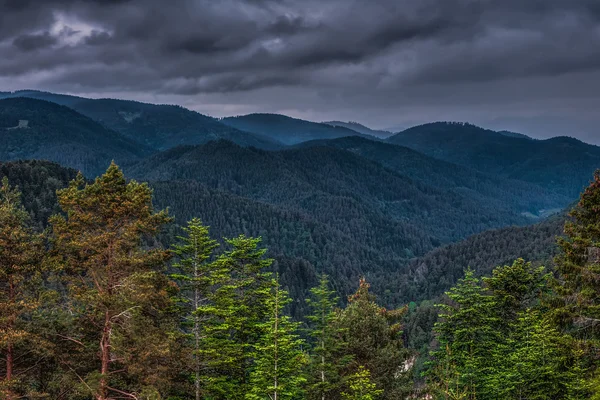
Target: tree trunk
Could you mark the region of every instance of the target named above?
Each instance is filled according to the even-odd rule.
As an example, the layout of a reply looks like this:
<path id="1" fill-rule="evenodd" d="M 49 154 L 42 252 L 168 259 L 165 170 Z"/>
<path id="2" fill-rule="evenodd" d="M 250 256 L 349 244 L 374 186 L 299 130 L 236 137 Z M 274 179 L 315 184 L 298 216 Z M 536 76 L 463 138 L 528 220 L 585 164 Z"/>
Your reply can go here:
<path id="1" fill-rule="evenodd" d="M 199 294 L 198 283 L 197 279 L 199 278 L 198 273 L 198 248 L 197 239 L 194 235 L 194 247 L 195 251 L 194 266 L 194 276 L 196 279 L 194 293 L 194 325 L 195 347 L 195 360 L 196 364 L 195 377 L 195 390 L 196 400 L 200 400 L 200 360 L 198 355 L 200 344 L 199 317 L 197 313 L 199 306 Z"/>
<path id="2" fill-rule="evenodd" d="M 105 313 L 105 320 L 100 344 L 101 358 L 101 377 L 97 396 L 97 400 L 107 400 L 108 377 L 110 360 L 110 338 L 112 326 L 110 319 L 110 315 L 107 310 Z"/>
<path id="3" fill-rule="evenodd" d="M 14 327 L 17 316 L 11 315 L 8 320 L 7 328 L 8 336 L 8 340 L 6 352 L 6 371 L 5 380 L 9 385 L 13 378 L 14 362 L 14 347 L 10 336 Z M 14 306 L 16 294 L 15 286 L 12 277 L 9 277 L 9 303 Z M 5 393 L 7 400 L 12 400 L 15 398 L 13 394 L 11 389 L 7 389 L 9 390 Z"/>
<path id="4" fill-rule="evenodd" d="M 7 347 L 6 362 L 6 381 L 9 382 L 12 380 L 13 370 L 13 346 L 10 342 Z"/>
<path id="5" fill-rule="evenodd" d="M 8 331 L 8 341 L 6 359 L 6 381 L 9 382 L 12 380 L 13 374 L 14 359 L 13 346 L 10 336 L 11 332 L 14 327 L 14 319 L 11 315 L 8 320 L 7 333 Z M 9 277 L 9 303 L 14 306 L 15 298 L 15 288 L 12 277 Z"/>
<path id="6" fill-rule="evenodd" d="M 322 325 L 321 348 L 321 369 L 322 395 L 320 399 L 325 400 L 325 341 L 324 343 L 325 337 L 326 322 L 325 313 L 325 309 L 322 309 L 322 319 L 321 323 Z"/>
<path id="7" fill-rule="evenodd" d="M 278 303 L 279 297 L 279 288 L 277 286 L 275 296 L 275 310 L 274 343 L 274 349 L 275 353 L 274 358 L 274 400 L 278 400 L 278 339 L 278 329 L 279 307 Z"/>

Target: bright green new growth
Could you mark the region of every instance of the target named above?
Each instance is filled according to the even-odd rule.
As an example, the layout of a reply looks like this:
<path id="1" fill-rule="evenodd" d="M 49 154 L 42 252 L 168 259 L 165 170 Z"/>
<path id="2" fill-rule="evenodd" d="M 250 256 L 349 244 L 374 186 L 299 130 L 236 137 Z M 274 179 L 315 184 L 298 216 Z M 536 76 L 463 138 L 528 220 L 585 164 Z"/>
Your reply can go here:
<path id="1" fill-rule="evenodd" d="M 440 321 L 435 326 L 439 348 L 433 352 L 428 375 L 432 393 L 444 399 L 553 399 L 580 398 L 581 392 L 574 389 L 578 376 L 576 369 L 577 359 L 571 351 L 573 341 L 555 328 L 548 317 L 545 307 L 540 298 L 548 288 L 549 276 L 542 267 L 534 267 L 520 259 L 511 265 L 495 268 L 492 277 L 483 279 L 483 284 L 474 275 L 473 270 L 467 270 L 463 279 L 447 293 L 450 302 L 441 305 Z"/>
<path id="2" fill-rule="evenodd" d="M 377 385 L 371 381 L 371 373 L 363 366 L 359 366 L 358 371 L 349 377 L 348 383 L 349 391 L 341 393 L 343 400 L 375 400 L 379 398 L 384 391 L 377 389 Z"/>
<path id="3" fill-rule="evenodd" d="M 241 235 L 233 239 L 228 239 L 227 244 L 232 248 L 219 256 L 213 264 L 214 270 L 219 272 L 214 276 L 212 287 L 206 303 L 199 306 L 197 313 L 203 322 L 203 340 L 199 354 L 206 364 L 206 372 L 202 378 L 207 392 L 207 399 L 243 399 L 250 390 L 247 372 L 252 368 L 256 352 L 255 346 L 262 336 L 261 323 L 265 321 L 269 313 L 267 301 L 273 284 L 271 274 L 265 271 L 271 264 L 273 260 L 264 258 L 266 250 L 259 248 L 260 238 L 251 238 Z"/>
<path id="4" fill-rule="evenodd" d="M 284 306 L 291 301 L 286 292 L 281 289 L 277 278 L 273 283 L 267 303 L 269 317 L 266 322 L 260 324 L 262 335 L 255 347 L 256 353 L 255 364 L 250 373 L 250 389 L 245 397 L 249 400 L 261 400 L 265 399 L 280 400 L 288 400 L 302 398 L 304 393 L 303 386 L 306 381 L 304 374 L 304 368 L 308 359 L 301 349 L 304 342 L 296 333 L 300 324 L 291 321 L 290 317 L 283 313 Z"/>

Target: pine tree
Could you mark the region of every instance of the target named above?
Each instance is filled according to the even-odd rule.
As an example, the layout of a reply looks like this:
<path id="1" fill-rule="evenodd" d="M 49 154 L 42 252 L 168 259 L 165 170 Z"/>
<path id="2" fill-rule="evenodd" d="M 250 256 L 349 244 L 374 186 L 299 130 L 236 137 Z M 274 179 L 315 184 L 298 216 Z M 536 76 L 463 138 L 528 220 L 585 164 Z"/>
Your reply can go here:
<path id="1" fill-rule="evenodd" d="M 251 238 L 242 235 L 226 241 L 232 248 L 215 259 L 214 268 L 220 272 L 221 279 L 215 283 L 207 303 L 200 306 L 197 312 L 203 320 L 204 339 L 200 353 L 206 363 L 206 374 L 202 376 L 209 398 L 214 399 L 241 400 L 249 390 L 248 378 L 256 354 L 255 347 L 262 335 L 261 325 L 269 315 L 268 300 L 271 294 L 272 283 L 272 274 L 264 271 L 272 264 L 272 260 L 264 258 L 267 249 L 258 248 L 261 238 Z"/>
<path id="2" fill-rule="evenodd" d="M 476 398 L 478 393 L 486 392 L 488 385 L 488 379 L 492 372 L 489 361 L 492 354 L 501 338 L 499 331 L 499 318 L 494 314 L 494 310 L 497 306 L 496 300 L 487 294 L 472 270 L 469 269 L 455 287 L 446 293 L 451 304 L 440 304 L 441 311 L 440 320 L 435 326 L 436 337 L 440 348 L 432 353 L 433 365 L 429 372 L 429 383 L 443 392 L 451 389 L 456 393 L 466 394 L 468 399 Z M 442 371 L 452 370 L 456 373 L 439 375 Z M 449 377 L 453 381 L 446 381 Z"/>
<path id="3" fill-rule="evenodd" d="M 564 230 L 566 237 L 559 238 L 558 243 L 561 252 L 555 261 L 558 278 L 556 289 L 558 296 L 555 303 L 554 316 L 556 321 L 568 332 L 577 338 L 585 340 L 588 345 L 596 349 L 600 348 L 600 287 L 598 283 L 600 279 L 600 170 L 594 174 L 594 180 L 581 196 L 579 203 L 570 213 L 572 220 L 566 222 Z"/>
<path id="4" fill-rule="evenodd" d="M 168 284 L 162 271 L 169 253 L 159 248 L 148 248 L 143 239 L 150 240 L 170 218 L 165 211 L 155 213 L 152 206 L 152 192 L 147 185 L 133 181 L 127 182 L 119 168 L 113 162 L 106 172 L 88 185 L 81 174 L 65 189 L 58 192 L 59 203 L 65 214 L 52 217 L 51 221 L 56 259 L 64 268 L 71 309 L 77 312 L 79 340 L 74 338 L 87 348 L 100 348 L 95 360 L 88 360 L 87 367 L 74 366 L 70 367 L 77 375 L 87 393 L 98 400 L 130 396 L 126 377 L 131 374 L 141 381 L 133 384 L 133 391 L 149 390 L 158 378 L 155 373 L 162 370 L 159 363 L 164 361 L 168 353 L 166 334 L 160 328 L 159 316 L 169 305 Z M 100 366 L 93 370 L 87 369 L 96 363 Z"/>
<path id="5" fill-rule="evenodd" d="M 509 346 L 514 348 L 510 355 L 511 367 L 511 372 L 501 375 L 514 377 L 510 383 L 513 393 L 508 393 L 507 398 L 554 399 L 566 398 L 568 391 L 567 384 L 573 380 L 572 371 L 570 367 L 574 361 L 570 349 L 569 339 L 562 335 L 539 310 L 529 309 L 520 313 L 511 334 Z"/>
<path id="6" fill-rule="evenodd" d="M 343 329 L 343 339 L 347 344 L 346 353 L 352 357 L 352 361 L 346 369 L 345 375 L 349 376 L 356 372 L 360 365 L 370 370 L 373 382 L 383 391 L 382 399 L 401 399 L 411 388 L 410 380 L 412 359 L 410 351 L 404 347 L 400 322 L 406 311 L 406 307 L 396 310 L 388 310 L 376 304 L 375 297 L 369 291 L 369 285 L 363 277 L 356 293 L 349 297 L 349 303 L 339 317 L 339 329 Z"/>
<path id="7" fill-rule="evenodd" d="M 534 305 L 539 305 L 543 295 L 549 291 L 549 281 L 551 274 L 547 273 L 545 267 L 541 266 L 535 267 L 530 262 L 526 262 L 522 259 L 517 259 L 510 265 L 495 268 L 492 273 L 492 277 L 486 277 L 482 278 L 484 285 L 491 293 L 496 298 L 498 307 L 497 312 L 499 318 L 506 322 L 516 319 L 518 313 L 524 311 Z M 502 326 L 508 327 L 508 324 L 502 324 Z"/>
<path id="8" fill-rule="evenodd" d="M 201 400 L 201 375 L 202 361 L 199 354 L 201 348 L 202 332 L 201 322 L 202 318 L 200 306 L 208 304 L 211 287 L 221 280 L 216 276 L 218 271 L 210 261 L 213 251 L 218 245 L 216 241 L 210 238 L 208 228 L 202 224 L 199 219 L 193 218 L 184 229 L 185 236 L 178 236 L 180 243 L 174 246 L 173 252 L 177 257 L 177 262 L 173 265 L 179 272 L 170 277 L 180 284 L 181 293 L 185 296 L 179 300 L 183 305 L 185 317 L 183 325 L 187 332 L 191 328 L 194 363 L 193 373 L 195 396 L 196 400 Z"/>
<path id="9" fill-rule="evenodd" d="M 34 343 L 40 340 L 25 326 L 24 317 L 30 314 L 39 307 L 39 301 L 36 295 L 41 287 L 41 272 L 42 243 L 41 236 L 33 233 L 28 226 L 29 216 L 21 204 L 21 195 L 19 191 L 9 186 L 8 179 L 4 176 L 0 190 L 0 345 L 5 361 L 4 375 L 0 387 L 0 395 L 7 399 L 17 398 L 14 389 L 22 371 L 18 371 L 16 367 L 21 354 L 16 354 L 26 342 Z M 27 351 L 30 358 L 36 352 Z"/>
<path id="10" fill-rule="evenodd" d="M 571 351 L 572 340 L 557 330 L 549 320 L 545 306 L 540 297 L 549 291 L 549 276 L 543 267 L 534 267 L 520 259 L 509 265 L 496 268 L 490 278 L 483 278 L 484 286 L 474 275 L 472 270 L 467 271 L 464 278 L 447 293 L 450 301 L 442 306 L 441 321 L 437 323 L 435 329 L 439 346 L 432 354 L 433 358 L 428 373 L 433 392 L 443 398 L 486 399 L 561 399 L 572 398 L 571 393 L 579 395 L 586 392 L 581 388 L 577 389 L 577 372 L 574 367 L 578 360 Z"/>
<path id="11" fill-rule="evenodd" d="M 262 400 L 266 399 L 279 400 L 302 398 L 303 393 L 303 385 L 306 380 L 303 370 L 307 360 L 305 355 L 301 350 L 303 343 L 296 333 L 300 324 L 292 322 L 289 316 L 283 313 L 284 306 L 292 301 L 286 292 L 282 290 L 277 277 L 273 284 L 270 296 L 267 301 L 270 316 L 261 326 L 263 332 L 259 341 L 255 346 L 256 353 L 255 364 L 250 374 L 250 389 L 246 396 L 247 400 Z"/>
<path id="12" fill-rule="evenodd" d="M 339 315 L 335 308 L 338 301 L 334 291 L 329 288 L 329 281 L 327 276 L 322 274 L 318 286 L 310 290 L 312 297 L 306 300 L 313 313 L 307 316 L 310 326 L 309 334 L 312 340 L 312 353 L 310 365 L 311 374 L 309 382 L 309 394 L 312 399 L 319 400 L 325 400 L 330 397 L 329 395 L 337 392 L 341 383 L 341 371 L 350 361 L 352 357 L 345 352 L 346 345 L 344 341 L 343 331 L 336 322 Z"/>

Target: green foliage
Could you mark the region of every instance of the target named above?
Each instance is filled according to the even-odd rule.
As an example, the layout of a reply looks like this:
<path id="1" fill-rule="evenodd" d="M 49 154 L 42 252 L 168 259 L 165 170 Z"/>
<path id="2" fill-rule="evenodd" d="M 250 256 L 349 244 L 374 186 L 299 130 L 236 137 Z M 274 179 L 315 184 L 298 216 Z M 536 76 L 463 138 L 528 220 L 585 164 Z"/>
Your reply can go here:
<path id="1" fill-rule="evenodd" d="M 571 211 L 570 215 L 573 219 L 565 223 L 565 237 L 559 239 L 558 244 L 561 251 L 555 261 L 559 278 L 556 287 L 559 297 L 554 312 L 555 318 L 566 330 L 576 337 L 584 339 L 596 348 L 600 348 L 600 289 L 597 278 L 600 273 L 600 171 L 597 171 L 591 184 L 582 195 L 578 205 Z"/>
<path id="2" fill-rule="evenodd" d="M 304 392 L 303 386 L 306 381 L 304 370 L 306 363 L 306 356 L 301 350 L 303 343 L 296 333 L 299 323 L 292 322 L 289 316 L 283 314 L 284 307 L 291 301 L 288 297 L 286 292 L 281 289 L 278 281 L 274 281 L 269 298 L 266 302 L 269 312 L 269 317 L 265 322 L 259 325 L 262 329 L 261 336 L 255 347 L 256 356 L 249 375 L 250 387 L 244 398 L 251 400 L 282 399 L 280 400 L 302 398 Z"/>
<path id="3" fill-rule="evenodd" d="M 578 386 L 580 372 L 576 369 L 580 359 L 572 352 L 573 342 L 553 325 L 539 298 L 550 289 L 549 276 L 542 267 L 535 267 L 520 259 L 509 265 L 495 269 L 491 277 L 483 279 L 483 286 L 472 270 L 467 270 L 463 279 L 447 293 L 449 302 L 441 305 L 440 321 L 435 326 L 436 338 L 439 343 L 438 349 L 432 352 L 432 358 L 427 373 L 432 392 L 440 398 L 493 399 L 512 399 L 517 398 L 540 399 L 562 399 L 579 398 L 585 389 Z"/>
<path id="4" fill-rule="evenodd" d="M 121 162 L 140 158 L 149 155 L 152 151 L 132 141 L 67 107 L 40 100 L 25 98 L 0 99 L 0 130 L 3 139 L 0 148 L 0 159 L 4 161 L 26 159 L 50 160 L 84 172 L 88 176 L 95 176 L 102 173 L 111 160 L 115 159 Z M 19 120 L 27 121 L 27 127 L 9 129 L 18 126 Z"/>
<path id="5" fill-rule="evenodd" d="M 512 263 L 516 257 L 531 260 L 537 265 L 548 265 L 556 254 L 556 236 L 561 234 L 565 219 L 564 215 L 557 215 L 537 224 L 523 227 L 511 227 L 488 231 L 473 236 L 463 241 L 435 249 L 423 256 L 412 261 L 404 272 L 390 278 L 389 286 L 398 288 L 402 296 L 402 301 L 435 299 L 457 283 L 463 277 L 465 268 L 473 267 L 479 276 L 490 275 L 496 266 Z"/>
<path id="6" fill-rule="evenodd" d="M 357 372 L 350 376 L 348 380 L 348 392 L 343 392 L 341 397 L 345 400 L 375 400 L 379 398 L 384 391 L 382 390 L 378 390 L 376 384 L 372 383 L 370 372 L 362 366 L 359 366 Z"/>
<path id="7" fill-rule="evenodd" d="M 441 304 L 440 322 L 436 323 L 435 330 L 439 344 L 439 349 L 432 354 L 435 361 L 432 374 L 432 381 L 438 388 L 459 388 L 458 392 L 474 394 L 479 393 L 486 393 L 489 387 L 489 380 L 493 372 L 489 363 L 490 356 L 496 343 L 501 340 L 501 334 L 498 330 L 500 319 L 490 311 L 496 307 L 495 299 L 487 294 L 472 270 L 467 270 L 463 279 L 447 293 L 451 304 Z M 445 372 L 449 365 L 456 372 L 455 376 L 448 376 Z"/>
<path id="8" fill-rule="evenodd" d="M 21 193 L 21 202 L 31 217 L 29 222 L 36 231 L 40 231 L 47 226 L 49 217 L 61 211 L 57 201 L 56 191 L 65 188 L 71 180 L 76 177 L 78 171 L 71 169 L 62 167 L 57 164 L 45 161 L 34 161 L 26 161 L 4 162 L 0 163 L 0 177 L 7 177 L 11 185 L 18 187 Z"/>
<path id="9" fill-rule="evenodd" d="M 77 312 L 70 338 L 82 345 L 78 352 L 61 361 L 78 376 L 90 395 L 100 400 L 108 399 L 115 393 L 135 392 L 145 387 L 161 387 L 168 384 L 168 367 L 165 362 L 169 357 L 169 347 L 164 324 L 168 320 L 167 307 L 170 303 L 167 278 L 162 272 L 168 253 L 160 248 L 149 248 L 143 245 L 142 239 L 151 237 L 170 219 L 164 211 L 154 213 L 151 200 L 152 191 L 146 185 L 132 181 L 128 182 L 115 164 L 111 164 L 107 171 L 92 184 L 86 184 L 81 174 L 57 195 L 64 213 L 51 218 L 55 262 L 64 272 L 64 279 L 68 292 L 69 307 Z"/>
<path id="10" fill-rule="evenodd" d="M 29 217 L 22 205 L 20 192 L 9 185 L 8 177 L 3 177 L 0 189 L 0 351 L 5 364 L 0 369 L 2 376 L 0 380 L 0 395 L 11 400 L 16 398 L 17 394 L 24 395 L 31 394 L 28 380 L 32 366 L 46 355 L 43 350 L 47 345 L 41 336 L 36 335 L 28 321 L 40 306 L 42 268 L 41 264 L 43 245 L 41 236 L 33 233 L 28 225 Z M 32 352 L 26 349 L 33 348 Z"/>
<path id="11" fill-rule="evenodd" d="M 328 275 L 322 274 L 318 286 L 311 289 L 311 296 L 307 301 L 312 313 L 306 316 L 310 327 L 308 333 L 311 340 L 312 350 L 310 359 L 308 384 L 309 384 L 308 396 L 312 399 L 330 398 L 338 392 L 342 384 L 342 371 L 352 359 L 352 355 L 347 352 L 347 345 L 344 339 L 344 329 L 340 327 L 338 320 L 341 312 L 335 308 L 339 300 L 336 296 L 336 292 L 330 289 Z"/>
<path id="12" fill-rule="evenodd" d="M 201 347 L 202 333 L 200 309 L 208 300 L 211 295 L 211 287 L 222 278 L 218 276 L 221 271 L 215 269 L 210 261 L 213 251 L 218 245 L 216 241 L 210 238 L 208 228 L 202 224 L 199 219 L 193 218 L 183 229 L 185 236 L 178 236 L 179 243 L 173 246 L 173 252 L 178 260 L 172 265 L 178 272 L 171 275 L 171 279 L 178 283 L 181 296 L 177 299 L 183 316 L 181 324 L 183 331 L 189 338 L 189 346 L 192 352 L 193 364 L 190 369 L 193 376 L 195 396 L 197 400 L 201 398 L 201 379 L 202 361 L 199 354 Z"/>
<path id="13" fill-rule="evenodd" d="M 346 369 L 345 375 L 352 375 L 362 366 L 370 371 L 372 380 L 383 393 L 382 399 L 396 399 L 406 395 L 411 389 L 411 373 L 412 355 L 403 345 L 401 326 L 399 322 L 405 313 L 407 308 L 396 310 L 386 310 L 375 303 L 375 296 L 369 292 L 369 285 L 365 279 L 361 279 L 359 287 L 356 293 L 349 297 L 349 303 L 343 311 L 336 323 L 342 332 L 342 341 L 346 344 L 345 353 L 352 356 L 352 361 Z"/>
<path id="14" fill-rule="evenodd" d="M 199 307 L 196 312 L 202 320 L 203 340 L 199 354 L 206 363 L 206 374 L 202 377 L 209 399 L 242 399 L 249 390 L 248 372 L 251 368 L 256 354 L 256 345 L 264 333 L 261 325 L 269 313 L 268 302 L 272 287 L 271 274 L 265 271 L 271 264 L 273 260 L 264 258 L 266 250 L 259 248 L 260 238 L 251 238 L 242 235 L 226 241 L 231 249 L 223 253 L 215 260 L 214 267 L 219 273 L 207 302 Z"/>

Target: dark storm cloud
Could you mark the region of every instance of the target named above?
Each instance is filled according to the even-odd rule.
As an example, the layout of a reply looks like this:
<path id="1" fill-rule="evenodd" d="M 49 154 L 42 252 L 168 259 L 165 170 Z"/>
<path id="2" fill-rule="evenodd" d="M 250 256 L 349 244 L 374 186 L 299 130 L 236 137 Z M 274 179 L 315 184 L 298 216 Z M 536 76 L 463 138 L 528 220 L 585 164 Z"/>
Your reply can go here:
<path id="1" fill-rule="evenodd" d="M 18 48 L 25 51 L 30 51 L 39 49 L 51 46 L 57 43 L 57 38 L 51 35 L 47 31 L 41 34 L 27 34 L 21 35 L 17 37 L 13 40 L 13 45 Z"/>
<path id="2" fill-rule="evenodd" d="M 479 105 L 503 98 L 506 106 L 511 104 L 510 87 L 520 95 L 511 102 L 530 101 L 541 107 L 540 86 L 569 81 L 563 94 L 566 98 L 581 98 L 584 90 L 578 91 L 575 75 L 600 79 L 600 2 L 595 0 L 173 0 L 166 2 L 162 0 L 0 0 L 0 81 L 1 89 L 18 89 L 17 85 L 83 93 L 114 93 L 129 97 L 173 96 L 174 101 L 195 96 L 216 104 L 235 104 L 240 109 L 254 105 L 274 112 L 286 103 L 287 110 L 304 112 L 311 107 L 325 111 L 347 108 L 352 116 L 363 111 L 367 121 L 377 119 L 369 109 L 383 110 L 380 114 L 401 106 L 440 107 Z"/>

